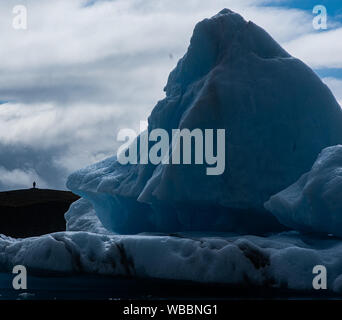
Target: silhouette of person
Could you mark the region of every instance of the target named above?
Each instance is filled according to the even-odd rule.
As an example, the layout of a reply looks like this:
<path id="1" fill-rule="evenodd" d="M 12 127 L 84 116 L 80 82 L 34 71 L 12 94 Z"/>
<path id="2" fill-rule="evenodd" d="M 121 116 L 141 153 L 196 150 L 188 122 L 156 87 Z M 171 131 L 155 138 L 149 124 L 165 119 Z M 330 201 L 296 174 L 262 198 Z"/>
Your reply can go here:
<path id="1" fill-rule="evenodd" d="M 36 182 L 34 180 L 33 185 L 34 190 L 36 187 Z"/>

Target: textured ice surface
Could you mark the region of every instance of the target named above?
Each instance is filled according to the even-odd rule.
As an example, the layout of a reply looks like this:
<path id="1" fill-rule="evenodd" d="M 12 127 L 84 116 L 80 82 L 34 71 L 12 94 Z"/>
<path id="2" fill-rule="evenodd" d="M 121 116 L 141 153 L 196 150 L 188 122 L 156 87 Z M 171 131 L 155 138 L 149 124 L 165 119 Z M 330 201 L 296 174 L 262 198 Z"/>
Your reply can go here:
<path id="1" fill-rule="evenodd" d="M 297 182 L 275 195 L 271 197 L 269 201 L 265 203 L 265 207 L 275 215 L 281 223 L 293 229 L 309 232 L 331 234 L 342 237 L 342 145 L 337 145 L 323 150 L 319 155 L 311 170 L 300 178 Z"/>
<path id="2" fill-rule="evenodd" d="M 313 290 L 312 283 L 314 276 L 312 272 L 315 265 L 325 265 L 327 269 L 328 289 L 337 292 L 342 292 L 342 243 L 333 239 L 318 239 L 302 236 L 294 232 L 285 233 L 267 237 L 249 236 L 237 236 L 230 234 L 203 235 L 197 234 L 159 235 L 104 235 L 85 232 L 62 232 L 29 239 L 15 239 L 0 237 L 0 272 L 11 272 L 13 265 L 25 265 L 31 275 L 50 272 L 99 274 L 103 275 L 186 280 L 204 283 L 219 283 L 295 289 L 300 290 Z"/>
<path id="3" fill-rule="evenodd" d="M 297 59 L 292 57 L 273 40 L 265 31 L 251 22 L 246 22 L 241 16 L 226 9 L 210 19 L 206 19 L 196 25 L 188 51 L 171 73 L 165 88 L 166 97 L 156 105 L 149 118 L 149 131 L 155 128 L 162 128 L 170 131 L 176 128 L 226 129 L 226 171 L 221 176 L 206 176 L 206 165 L 120 165 L 114 157 L 76 172 L 70 176 L 67 185 L 71 190 L 91 202 L 100 220 L 107 229 L 122 233 L 134 233 L 144 231 L 187 231 L 192 230 L 254 232 L 280 229 L 279 225 L 275 218 L 264 209 L 263 205 L 270 197 L 293 183 L 305 172 L 309 170 L 320 151 L 325 147 L 342 143 L 342 111 L 332 94 L 311 69 Z"/>
<path id="4" fill-rule="evenodd" d="M 77 231 L 89 231 L 87 232 L 106 234 L 111 233 L 105 228 L 104 228 L 102 224 L 96 215 L 94 210 L 91 204 L 87 200 L 83 199 L 79 199 L 79 200 L 73 203 L 68 211 L 65 215 L 66 225 L 66 230 Z"/>

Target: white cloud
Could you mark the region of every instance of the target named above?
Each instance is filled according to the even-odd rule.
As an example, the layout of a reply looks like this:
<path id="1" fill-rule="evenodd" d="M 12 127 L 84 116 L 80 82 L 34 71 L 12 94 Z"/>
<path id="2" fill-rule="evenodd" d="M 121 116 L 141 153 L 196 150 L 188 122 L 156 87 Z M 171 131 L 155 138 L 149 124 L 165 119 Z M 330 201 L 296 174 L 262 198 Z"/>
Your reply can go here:
<path id="1" fill-rule="evenodd" d="M 7 144 L 21 144 L 32 147 L 43 148 L 50 146 L 58 147 L 67 143 L 84 139 L 98 138 L 101 134 L 101 128 L 104 128 L 107 134 L 114 134 L 115 130 L 115 119 L 119 120 L 122 113 L 119 108 L 115 108 L 115 106 L 93 105 L 74 105 L 64 108 L 54 104 L 35 105 L 17 104 L 8 103 L 0 107 L 0 142 Z M 109 126 L 113 129 L 108 133 Z M 131 123 L 126 124 L 131 126 Z"/>
<path id="2" fill-rule="evenodd" d="M 314 68 L 342 68 L 342 28 L 337 29 L 324 32 L 319 32 L 306 34 L 285 44 L 285 48 L 291 52 L 295 56 L 302 60 L 310 66 Z"/>
<path id="3" fill-rule="evenodd" d="M 51 160 L 55 166 L 65 169 L 69 173 L 74 170 L 105 158 L 115 153 L 120 143 L 115 139 L 119 129 L 126 127 L 138 128 L 140 119 L 144 119 L 145 113 L 136 111 L 134 120 L 117 106 L 93 105 L 74 105 L 63 107 L 54 104 L 30 105 L 8 103 L 0 107 L 0 142 L 6 146 L 17 146 L 31 150 L 27 155 L 32 154 L 54 153 Z"/>
<path id="4" fill-rule="evenodd" d="M 0 183 L 4 185 L 8 186 L 9 189 L 26 188 L 31 187 L 34 180 L 35 181 L 39 181 L 39 186 L 42 188 L 46 187 L 46 184 L 42 178 L 32 169 L 23 170 L 21 169 L 8 170 L 3 167 L 0 166 Z"/>

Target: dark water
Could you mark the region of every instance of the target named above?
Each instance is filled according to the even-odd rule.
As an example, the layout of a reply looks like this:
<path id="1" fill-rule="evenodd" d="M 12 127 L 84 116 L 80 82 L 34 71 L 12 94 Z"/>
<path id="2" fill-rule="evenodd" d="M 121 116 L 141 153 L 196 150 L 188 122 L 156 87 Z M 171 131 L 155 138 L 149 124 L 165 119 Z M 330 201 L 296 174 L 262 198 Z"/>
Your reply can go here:
<path id="1" fill-rule="evenodd" d="M 323 291 L 319 292 L 298 292 L 286 290 L 263 288 L 257 288 L 251 287 L 245 288 L 222 285 L 203 285 L 190 282 L 149 279 L 126 278 L 94 276 L 89 275 L 41 277 L 33 276 L 28 276 L 27 284 L 28 290 L 14 290 L 12 286 L 12 282 L 14 275 L 10 274 L 0 273 L 0 300 L 15 300 L 19 299 L 26 300 L 106 300 L 110 299 L 121 300 L 131 299 L 144 300 L 187 299 L 223 300 L 250 299 L 296 299 L 300 300 L 305 299 L 331 299 L 333 300 L 341 298 L 332 293 Z"/>

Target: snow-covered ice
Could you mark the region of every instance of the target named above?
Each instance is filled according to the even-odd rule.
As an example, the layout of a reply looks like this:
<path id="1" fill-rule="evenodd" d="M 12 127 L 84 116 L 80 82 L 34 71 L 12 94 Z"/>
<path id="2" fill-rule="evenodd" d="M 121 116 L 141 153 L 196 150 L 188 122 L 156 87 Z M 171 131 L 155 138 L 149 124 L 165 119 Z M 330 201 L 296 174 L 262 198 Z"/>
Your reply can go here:
<path id="1" fill-rule="evenodd" d="M 265 201 L 294 182 L 303 174 L 309 170 L 320 151 L 326 147 L 342 143 L 342 111 L 329 89 L 309 67 L 285 51 L 262 29 L 251 22 L 247 22 L 239 15 L 226 9 L 210 19 L 206 19 L 196 25 L 188 51 L 170 74 L 165 90 L 167 96 L 156 105 L 149 118 L 149 131 L 158 128 L 167 130 L 187 128 L 191 130 L 197 128 L 226 129 L 226 162 L 224 174 L 217 176 L 206 176 L 206 165 L 121 165 L 114 157 L 76 172 L 69 177 L 67 184 L 69 189 L 91 202 L 100 220 L 107 229 L 126 234 L 148 231 L 229 231 L 247 233 L 260 233 L 267 231 L 281 230 L 282 226 L 263 206 Z"/>
<path id="2" fill-rule="evenodd" d="M 64 274 L 83 273 L 131 277 L 187 280 L 203 283 L 218 283 L 245 286 L 253 285 L 274 288 L 283 288 L 313 291 L 312 283 L 314 276 L 312 272 L 315 265 L 325 265 L 328 273 L 328 289 L 338 293 L 342 293 L 342 242 L 335 239 L 317 239 L 300 235 L 294 231 L 266 237 L 236 235 L 220 233 L 212 235 L 190 234 L 160 235 L 104 235 L 78 231 L 57 233 L 34 238 L 22 239 L 0 238 L 0 272 L 11 272 L 13 265 L 21 264 L 27 267 L 30 274 L 51 272 Z"/>
<path id="3" fill-rule="evenodd" d="M 265 204 L 266 209 L 273 213 L 279 220 L 283 224 L 293 229 L 308 232 L 327 234 L 332 234 L 336 236 L 342 237 L 342 145 L 329 147 L 324 149 L 319 155 L 311 170 L 303 175 L 299 180 L 284 190 L 273 196 Z"/>

